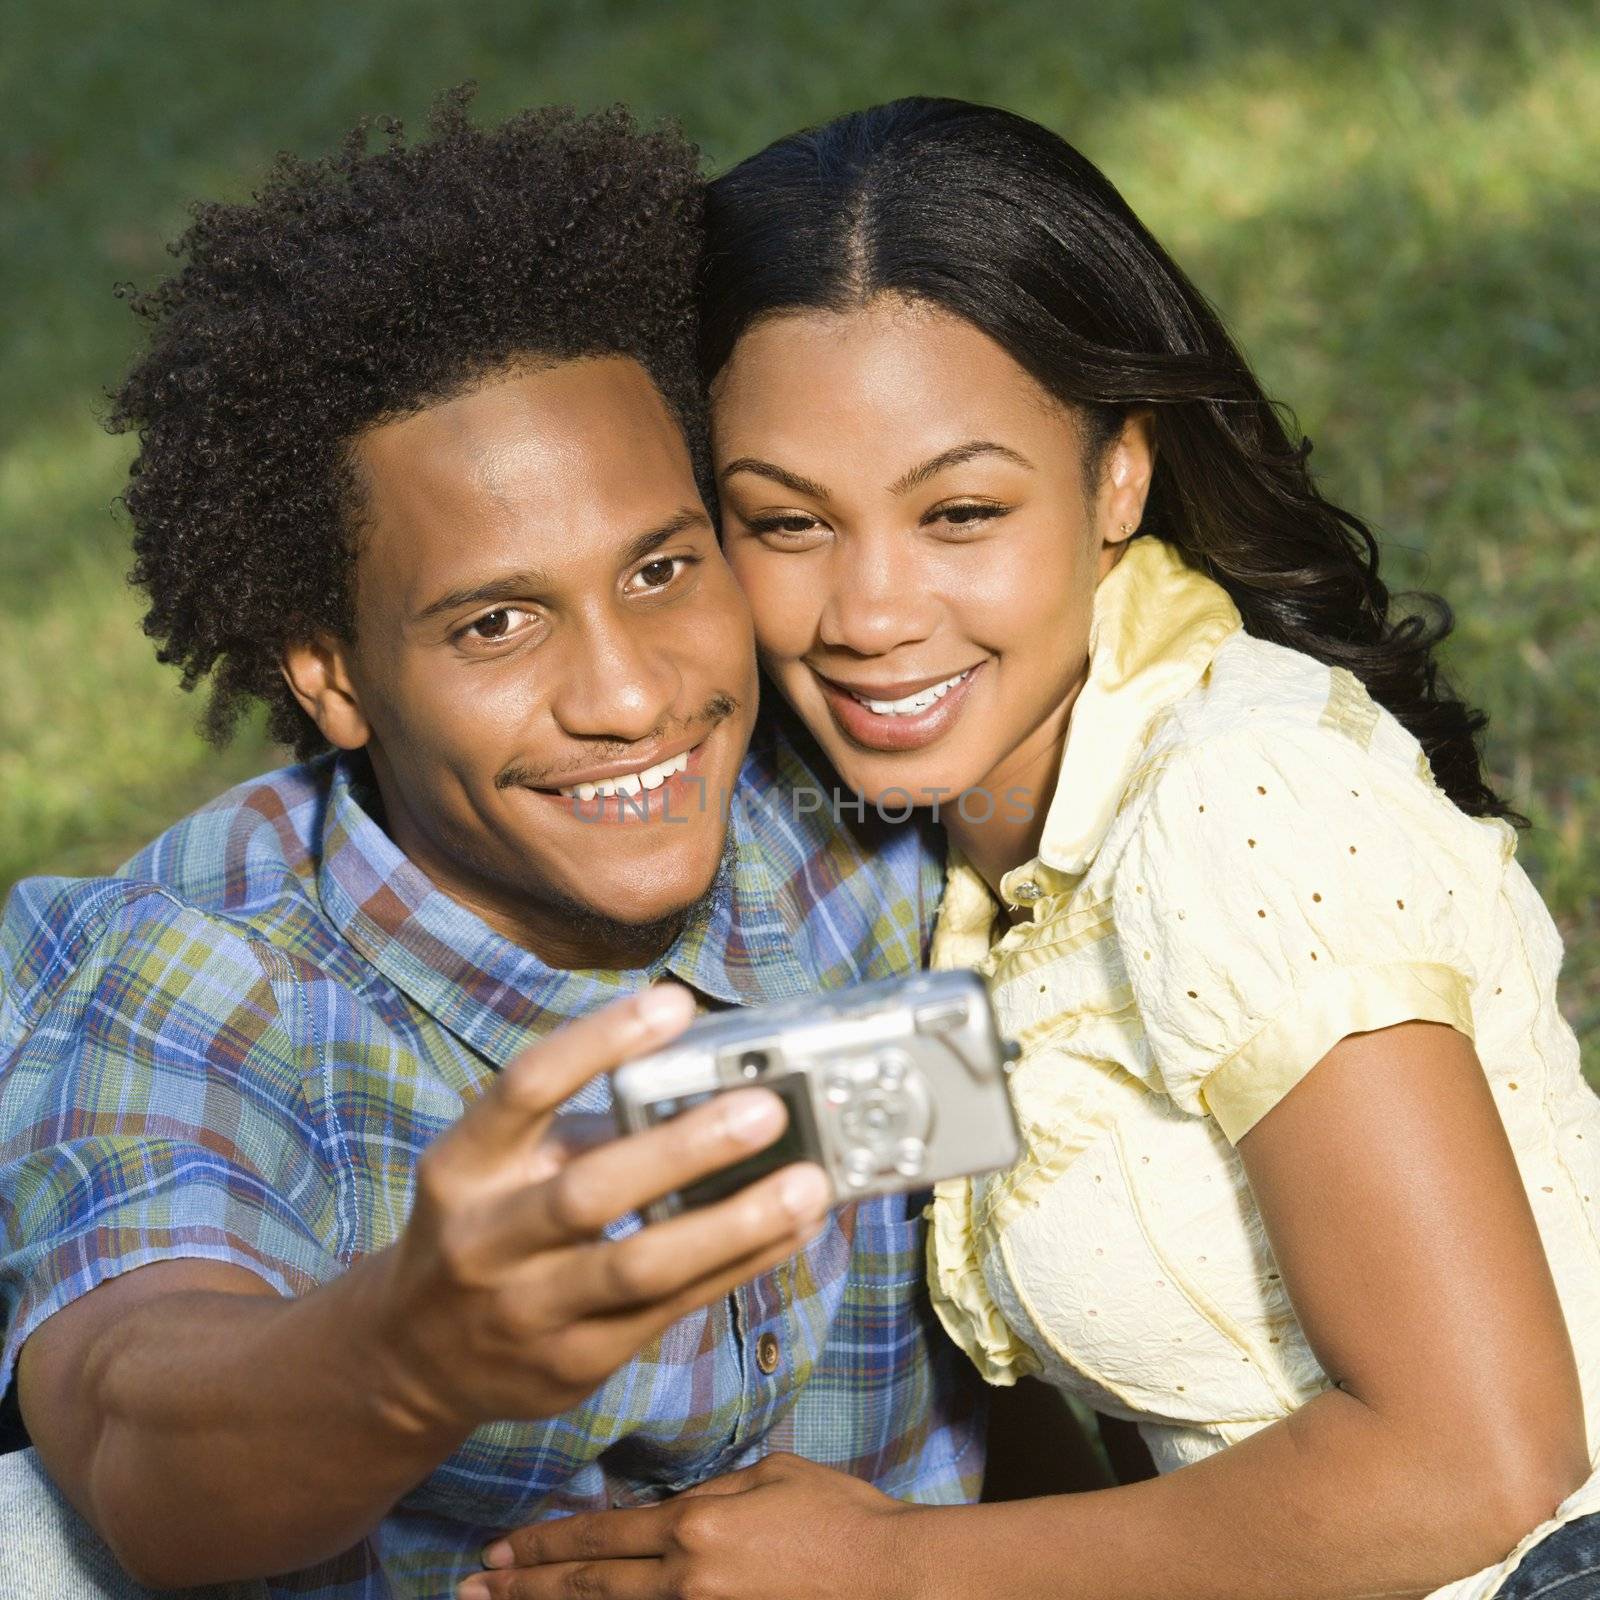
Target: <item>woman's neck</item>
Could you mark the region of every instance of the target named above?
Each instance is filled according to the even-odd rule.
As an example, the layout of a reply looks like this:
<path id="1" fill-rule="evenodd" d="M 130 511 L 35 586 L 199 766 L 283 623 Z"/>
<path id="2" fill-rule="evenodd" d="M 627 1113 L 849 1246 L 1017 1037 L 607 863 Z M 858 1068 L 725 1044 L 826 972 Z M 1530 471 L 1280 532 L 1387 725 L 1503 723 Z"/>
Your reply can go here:
<path id="1" fill-rule="evenodd" d="M 1037 855 L 1049 809 L 1056 788 L 1074 706 L 1089 672 L 1087 659 L 1063 701 L 993 768 L 977 787 L 992 800 L 992 815 L 986 820 L 968 822 L 958 809 L 944 813 L 949 837 L 998 897 L 1000 881 L 1007 873 Z"/>

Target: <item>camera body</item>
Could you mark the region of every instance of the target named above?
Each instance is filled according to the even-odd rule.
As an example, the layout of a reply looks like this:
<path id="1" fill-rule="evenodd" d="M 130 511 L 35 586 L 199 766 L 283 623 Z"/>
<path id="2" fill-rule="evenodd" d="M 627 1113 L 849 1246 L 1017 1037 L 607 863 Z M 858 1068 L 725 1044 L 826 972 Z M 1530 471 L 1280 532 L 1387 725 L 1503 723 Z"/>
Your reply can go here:
<path id="1" fill-rule="evenodd" d="M 1016 1161 L 1021 1142 L 1005 1079 L 1016 1053 L 998 1034 L 986 987 L 975 974 L 964 970 L 927 973 L 814 995 L 772 1007 L 721 1012 L 701 1018 L 668 1047 L 619 1067 L 611 1076 L 616 1120 L 626 1133 L 650 1128 L 719 1093 L 747 1086 L 767 1087 L 786 1102 L 789 1126 L 774 1145 L 646 1208 L 652 1222 L 716 1200 L 795 1160 L 814 1160 L 828 1173 L 839 1201 L 925 1187 L 940 1179 L 991 1171 Z"/>

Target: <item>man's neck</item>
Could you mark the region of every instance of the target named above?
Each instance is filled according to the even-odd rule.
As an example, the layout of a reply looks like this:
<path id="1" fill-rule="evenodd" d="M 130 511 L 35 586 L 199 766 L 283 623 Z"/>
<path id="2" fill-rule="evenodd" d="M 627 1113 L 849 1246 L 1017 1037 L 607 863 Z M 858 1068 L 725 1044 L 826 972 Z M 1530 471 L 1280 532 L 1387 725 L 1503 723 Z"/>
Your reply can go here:
<path id="1" fill-rule="evenodd" d="M 376 779 L 365 798 L 369 814 L 434 888 L 484 922 L 493 932 L 532 954 L 551 969 L 620 972 L 648 968 L 669 950 L 696 908 L 692 906 L 652 922 L 634 925 L 615 921 L 563 896 L 511 895 L 466 864 L 440 853 L 412 823 L 402 807 L 390 807 Z"/>

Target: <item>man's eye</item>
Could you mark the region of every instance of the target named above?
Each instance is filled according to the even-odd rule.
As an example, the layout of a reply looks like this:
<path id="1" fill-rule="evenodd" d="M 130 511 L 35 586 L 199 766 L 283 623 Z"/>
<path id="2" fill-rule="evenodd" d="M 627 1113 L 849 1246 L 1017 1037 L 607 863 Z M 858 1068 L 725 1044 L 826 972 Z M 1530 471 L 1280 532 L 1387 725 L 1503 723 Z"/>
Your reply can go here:
<path id="1" fill-rule="evenodd" d="M 654 558 L 638 569 L 630 586 L 647 591 L 665 588 L 680 575 L 680 571 L 693 564 L 691 557 L 681 556 Z"/>
<path id="2" fill-rule="evenodd" d="M 508 637 L 518 628 L 519 620 L 525 618 L 527 614 L 519 609 L 510 607 L 502 607 L 480 616 L 462 630 L 463 636 L 473 636 L 486 641 L 496 641 Z"/>

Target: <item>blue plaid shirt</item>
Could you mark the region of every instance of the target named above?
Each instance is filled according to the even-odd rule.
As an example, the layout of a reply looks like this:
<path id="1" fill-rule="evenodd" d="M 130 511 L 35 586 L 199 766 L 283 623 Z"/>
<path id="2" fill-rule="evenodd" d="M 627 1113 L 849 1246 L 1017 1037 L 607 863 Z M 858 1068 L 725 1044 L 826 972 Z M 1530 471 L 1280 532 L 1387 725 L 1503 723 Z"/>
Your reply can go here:
<path id="1" fill-rule="evenodd" d="M 432 886 L 372 819 L 358 761 L 326 758 L 245 784 L 172 828 L 112 879 L 34 879 L 17 886 L 0 924 L 0 1298 L 6 1325 L 0 1387 L 10 1383 L 19 1346 L 51 1314 L 112 1276 L 155 1260 L 198 1256 L 242 1265 L 288 1296 L 308 1291 L 396 1238 L 409 1214 L 416 1158 L 474 1098 L 486 1076 L 553 1027 L 670 972 L 713 1002 L 747 1006 L 919 967 L 940 886 L 939 863 L 924 834 L 792 804 L 795 791 L 822 788 L 811 761 L 764 718 L 732 799 L 729 853 L 710 904 L 650 969 L 618 972 L 552 970 Z M 900 1196 L 842 1208 L 803 1254 L 673 1327 L 575 1409 L 551 1421 L 481 1427 L 346 1557 L 270 1582 L 273 1596 L 441 1596 L 472 1570 L 492 1533 L 562 1511 L 649 1501 L 782 1448 L 864 1477 L 895 1497 L 938 1503 L 974 1498 L 981 1474 L 980 1413 L 966 1365 L 936 1330 L 925 1300 L 920 1206 Z M 763 1333 L 779 1339 L 780 1366 L 765 1376 L 753 1353 Z M 604 1080 L 569 1101 L 570 1110 L 604 1107 Z"/>

